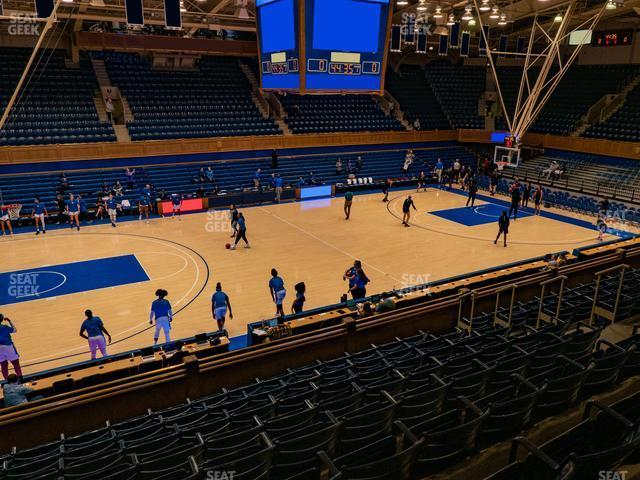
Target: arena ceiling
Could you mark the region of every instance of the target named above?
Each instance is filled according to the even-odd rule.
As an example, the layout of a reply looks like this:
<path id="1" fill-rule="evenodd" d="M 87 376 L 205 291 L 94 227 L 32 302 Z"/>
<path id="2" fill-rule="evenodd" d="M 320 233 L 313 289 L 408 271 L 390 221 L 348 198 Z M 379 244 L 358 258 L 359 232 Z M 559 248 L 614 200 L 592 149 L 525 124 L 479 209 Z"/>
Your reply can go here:
<path id="1" fill-rule="evenodd" d="M 482 12 L 482 22 L 509 35 L 527 35 L 536 14 L 541 23 L 552 24 L 554 17 L 565 10 L 570 1 L 576 1 L 576 9 L 572 19 L 572 26 L 576 26 L 588 18 L 603 5 L 603 0 L 483 0 L 486 4 L 491 10 Z M 183 0 L 183 24 L 185 36 L 193 35 L 200 28 L 212 30 L 226 29 L 240 31 L 255 31 L 255 0 Z M 89 23 L 102 22 L 115 22 L 125 24 L 124 0 L 63 0 L 59 8 L 58 19 L 72 19 L 73 30 L 85 29 Z M 419 16 L 434 26 L 445 26 L 451 13 L 458 21 L 468 5 L 473 5 L 473 0 L 451 1 L 419 0 L 394 0 L 394 23 L 401 23 L 404 15 L 411 14 Z M 605 12 L 599 26 L 605 28 L 640 28 L 640 0 L 625 0 L 623 5 Z M 144 0 L 145 24 L 164 26 L 164 9 L 162 0 Z M 2 0 L 6 16 L 30 13 L 34 11 L 34 0 Z M 463 22 L 464 28 L 472 31 L 479 29 L 479 22 Z M 490 18 L 494 7 L 504 19 Z M 443 15 L 437 19 L 436 9 Z M 478 17 L 473 9 L 474 21 Z M 484 2 L 477 0 L 479 5 Z"/>

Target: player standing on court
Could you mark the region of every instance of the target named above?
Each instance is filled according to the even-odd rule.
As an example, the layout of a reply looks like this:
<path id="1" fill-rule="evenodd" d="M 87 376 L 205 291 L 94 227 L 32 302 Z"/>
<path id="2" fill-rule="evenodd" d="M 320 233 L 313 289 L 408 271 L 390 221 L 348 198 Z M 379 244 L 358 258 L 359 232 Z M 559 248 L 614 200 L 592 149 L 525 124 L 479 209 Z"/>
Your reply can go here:
<path id="1" fill-rule="evenodd" d="M 514 221 L 516 220 L 519 207 L 521 200 L 521 195 L 520 184 L 516 176 L 514 183 L 513 182 L 510 187 L 511 197 L 511 204 L 508 215 L 510 218 L 513 212 L 513 217 Z"/>
<path id="2" fill-rule="evenodd" d="M 246 234 L 246 225 L 244 215 L 240 212 L 238 215 L 237 226 L 237 230 L 235 242 L 229 249 L 235 250 L 237 247 L 237 245 L 241 239 L 246 243 L 245 248 L 250 248 L 250 245 L 247 239 Z"/>
<path id="3" fill-rule="evenodd" d="M 75 222 L 78 232 L 80 229 L 79 215 L 80 213 L 80 203 L 79 199 L 75 198 L 73 194 L 69 194 L 69 199 L 66 203 L 67 212 L 69 216 L 70 227 L 72 230 Z"/>
<path id="4" fill-rule="evenodd" d="M 274 178 L 275 200 L 276 203 L 280 203 L 284 184 L 284 180 L 283 179 L 280 175 L 276 173 Z"/>
<path id="5" fill-rule="evenodd" d="M 405 227 L 409 227 L 410 216 L 411 216 L 410 208 L 417 210 L 410 194 L 404 201 L 403 204 L 403 218 L 402 222 Z"/>
<path id="6" fill-rule="evenodd" d="M 111 336 L 104 326 L 102 320 L 98 317 L 94 317 L 92 311 L 88 309 L 85 313 L 86 318 L 81 325 L 80 331 L 79 335 L 88 341 L 92 360 L 96 358 L 97 350 L 99 349 L 103 357 L 107 356 L 106 343 L 104 335 L 107 336 L 109 345 L 111 342 Z"/>
<path id="7" fill-rule="evenodd" d="M 284 286 L 284 282 L 282 278 L 278 276 L 277 270 L 274 267 L 271 271 L 271 275 L 272 277 L 269 282 L 269 290 L 277 309 L 276 316 L 284 316 L 283 301 L 286 295 L 286 290 Z"/>
<path id="8" fill-rule="evenodd" d="M 169 294 L 166 290 L 158 289 L 155 293 L 158 298 L 152 302 L 150 314 L 150 322 L 151 326 L 155 322 L 154 345 L 157 344 L 161 329 L 164 333 L 166 343 L 170 342 L 170 334 L 172 318 L 172 308 L 170 302 L 164 298 Z"/>
<path id="9" fill-rule="evenodd" d="M 232 230 L 232 233 L 231 238 L 235 237 L 237 233 L 237 225 L 239 214 L 239 213 L 235 204 L 231 204 L 229 208 L 230 218 L 230 222 Z"/>
<path id="10" fill-rule="evenodd" d="M 382 201 L 384 202 L 388 202 L 388 194 L 392 184 L 392 180 L 391 179 L 387 177 L 383 185 L 382 190 L 384 196 Z"/>
<path id="11" fill-rule="evenodd" d="M 2 230 L 2 234 L 5 235 L 5 229 L 6 227 L 9 231 L 10 235 L 14 236 L 13 235 L 13 231 L 12 229 L 11 220 L 8 209 L 1 208 L 3 209 L 0 212 L 0 225 Z M 4 207 L 4 205 L 1 206 Z"/>
<path id="12" fill-rule="evenodd" d="M 507 237 L 510 221 L 508 216 L 507 211 L 503 211 L 500 216 L 498 221 L 499 229 L 498 235 L 494 241 L 494 244 L 497 244 L 498 238 L 499 240 L 501 233 L 504 238 L 504 247 L 508 246 L 507 245 Z"/>
<path id="13" fill-rule="evenodd" d="M 11 335 L 18 332 L 11 320 L 0 313 L 0 368 L 4 379 L 6 380 L 8 376 L 8 362 L 11 362 L 14 368 L 15 374 L 22 378 L 22 372 L 19 360 L 19 356 L 12 339 Z"/>
<path id="14" fill-rule="evenodd" d="M 345 193 L 344 200 L 344 211 L 346 220 L 349 220 L 352 204 L 354 193 L 350 190 L 349 190 Z"/>
<path id="15" fill-rule="evenodd" d="M 171 196 L 172 206 L 172 219 L 176 214 L 176 212 L 180 221 L 181 219 L 181 207 L 182 199 L 180 194 L 176 193 Z"/>
<path id="16" fill-rule="evenodd" d="M 475 176 L 474 176 L 470 178 L 469 183 L 468 198 L 466 204 L 467 208 L 469 206 L 474 207 L 474 205 L 478 188 L 477 182 Z M 468 204 L 471 203 L 471 205 Z"/>
<path id="17" fill-rule="evenodd" d="M 117 202 L 114 197 L 112 193 L 110 193 L 108 198 L 106 202 L 107 211 L 112 227 L 116 227 L 117 209 Z"/>
<path id="18" fill-rule="evenodd" d="M 543 195 L 543 191 L 541 185 L 537 185 L 536 189 L 534 193 L 534 199 L 535 213 L 536 215 L 540 215 L 541 203 L 542 203 Z"/>
<path id="19" fill-rule="evenodd" d="M 142 220 L 143 214 L 146 219 L 146 223 L 150 223 L 149 222 L 150 198 L 144 190 L 140 196 L 139 203 L 139 220 Z"/>
<path id="20" fill-rule="evenodd" d="M 36 228 L 36 235 L 39 235 L 40 231 L 40 225 L 42 226 L 42 230 L 43 234 L 46 234 L 45 216 L 49 216 L 45 206 L 40 201 L 39 197 L 34 197 L 34 204 L 32 212 L 32 215 L 34 219 Z"/>
<path id="21" fill-rule="evenodd" d="M 233 319 L 232 310 L 228 295 L 222 291 L 221 283 L 219 281 L 216 285 L 216 292 L 212 296 L 212 314 L 217 323 L 218 329 L 220 331 L 224 329 L 225 320 L 227 309 L 228 309 L 230 318 Z"/>

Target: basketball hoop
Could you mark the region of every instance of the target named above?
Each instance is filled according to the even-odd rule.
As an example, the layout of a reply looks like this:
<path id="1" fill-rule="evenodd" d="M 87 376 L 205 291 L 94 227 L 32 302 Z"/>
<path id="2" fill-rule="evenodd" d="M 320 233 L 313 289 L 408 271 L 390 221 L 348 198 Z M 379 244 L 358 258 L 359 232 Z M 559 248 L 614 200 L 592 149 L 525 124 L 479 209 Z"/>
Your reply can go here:
<path id="1" fill-rule="evenodd" d="M 498 161 L 496 162 L 495 162 L 498 171 L 503 171 L 505 166 L 509 163 L 508 162 Z"/>
<path id="2" fill-rule="evenodd" d="M 13 204 L 2 207 L 2 209 L 7 211 L 8 215 L 11 220 L 15 220 L 19 218 L 20 217 L 20 213 L 22 206 L 21 204 Z"/>

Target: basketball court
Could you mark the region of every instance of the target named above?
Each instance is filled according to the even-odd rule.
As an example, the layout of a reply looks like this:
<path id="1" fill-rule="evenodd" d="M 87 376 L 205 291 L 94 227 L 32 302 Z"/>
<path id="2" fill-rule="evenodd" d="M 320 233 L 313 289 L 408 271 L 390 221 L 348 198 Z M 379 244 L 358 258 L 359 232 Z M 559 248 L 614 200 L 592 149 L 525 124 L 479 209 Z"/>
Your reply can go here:
<path id="1" fill-rule="evenodd" d="M 555 252 L 598 243 L 594 219 L 550 208 L 537 217 L 527 208 L 511 223 L 508 248 L 493 244 L 500 212 L 508 207 L 507 198 L 479 195 L 475 207 L 465 207 L 466 193 L 429 188 L 419 194 L 411 190 L 393 191 L 387 204 L 378 192 L 355 196 L 350 221 L 344 220 L 342 197 L 241 209 L 245 216 L 251 249 L 226 250 L 224 245 L 231 241 L 227 211 L 213 211 L 174 218 L 154 219 L 148 224 L 136 220 L 119 223 L 117 229 L 107 225 L 85 226 L 78 232 L 67 229 L 50 230 L 46 235 L 22 234 L 0 240 L 3 249 L 2 284 L 7 286 L 0 295 L 0 311 L 13 320 L 19 332 L 13 337 L 27 373 L 88 359 L 86 342 L 77 335 L 87 307 L 102 318 L 113 339 L 109 354 L 147 346 L 153 341 L 149 321 L 149 308 L 157 288 L 167 289 L 175 314 L 171 338 L 177 339 L 217 329 L 211 315 L 210 298 L 218 281 L 230 298 L 234 313 L 233 320 L 227 319 L 226 327 L 231 337 L 245 335 L 248 323 L 274 317 L 275 309 L 267 289 L 271 268 L 277 268 L 288 290 L 284 311 L 290 313 L 294 285 L 303 280 L 307 286 L 305 309 L 336 303 L 348 288 L 341 275 L 358 258 L 370 279 L 369 293 L 401 288 Z M 401 227 L 402 200 L 411 193 L 418 210 L 412 213 L 411 228 Z"/>

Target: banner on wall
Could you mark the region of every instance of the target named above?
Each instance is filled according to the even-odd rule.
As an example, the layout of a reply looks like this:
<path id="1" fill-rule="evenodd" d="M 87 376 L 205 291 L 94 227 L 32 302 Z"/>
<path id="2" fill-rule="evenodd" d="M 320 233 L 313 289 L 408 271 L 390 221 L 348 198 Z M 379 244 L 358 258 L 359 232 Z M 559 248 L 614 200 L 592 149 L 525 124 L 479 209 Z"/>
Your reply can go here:
<path id="1" fill-rule="evenodd" d="M 506 53 L 503 53 L 508 51 L 508 36 L 506 35 L 501 35 L 499 41 L 499 52 L 500 52 L 499 56 L 503 58 L 507 57 Z"/>
<path id="2" fill-rule="evenodd" d="M 460 56 L 463 57 L 467 57 L 469 56 L 470 46 L 470 36 L 471 38 L 470 32 L 463 32 L 462 34 L 461 41 Z"/>
<path id="3" fill-rule="evenodd" d="M 488 25 L 483 25 L 484 36 L 481 31 L 479 34 L 480 35 L 479 40 L 479 55 L 482 56 L 486 56 L 487 52 L 487 45 L 485 39 L 485 35 L 487 42 L 490 38 L 489 34 L 490 30 Z"/>
<path id="4" fill-rule="evenodd" d="M 450 26 L 449 45 L 449 47 L 455 49 L 459 48 L 460 36 L 460 24 L 459 22 L 455 22 L 454 24 Z"/>
<path id="5" fill-rule="evenodd" d="M 181 15 L 180 6 L 180 0 L 164 0 L 165 18 L 165 24 L 167 28 L 172 29 L 181 29 L 182 27 Z"/>
<path id="6" fill-rule="evenodd" d="M 446 56 L 448 52 L 448 40 L 447 35 L 440 35 L 439 38 L 439 46 L 438 55 L 442 56 Z"/>
<path id="7" fill-rule="evenodd" d="M 139 26 L 144 26 L 144 13 L 142 0 L 125 0 L 126 14 L 126 20 L 128 25 Z"/>

